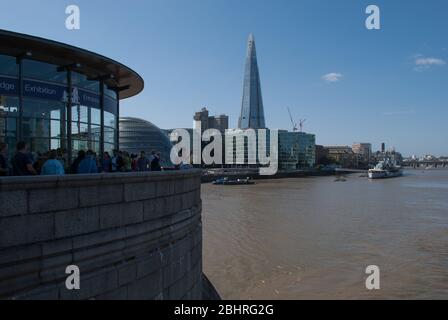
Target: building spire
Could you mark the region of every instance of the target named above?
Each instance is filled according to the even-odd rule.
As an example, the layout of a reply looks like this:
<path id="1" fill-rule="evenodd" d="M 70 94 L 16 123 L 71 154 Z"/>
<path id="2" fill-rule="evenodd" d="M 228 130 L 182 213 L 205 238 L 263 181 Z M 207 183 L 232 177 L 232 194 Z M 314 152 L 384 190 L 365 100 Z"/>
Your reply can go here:
<path id="1" fill-rule="evenodd" d="M 250 128 L 255 129 L 265 129 L 265 121 L 263 104 L 261 90 L 260 79 L 257 60 L 255 41 L 254 35 L 250 32 L 248 40 L 248 47 L 246 60 L 245 71 L 243 86 L 243 94 L 241 112 L 238 124 L 238 128 L 242 129 L 246 129 Z"/>
<path id="2" fill-rule="evenodd" d="M 250 33 L 249 36 L 249 41 L 248 39 L 249 42 L 252 41 L 254 42 L 255 40 L 253 33 Z"/>

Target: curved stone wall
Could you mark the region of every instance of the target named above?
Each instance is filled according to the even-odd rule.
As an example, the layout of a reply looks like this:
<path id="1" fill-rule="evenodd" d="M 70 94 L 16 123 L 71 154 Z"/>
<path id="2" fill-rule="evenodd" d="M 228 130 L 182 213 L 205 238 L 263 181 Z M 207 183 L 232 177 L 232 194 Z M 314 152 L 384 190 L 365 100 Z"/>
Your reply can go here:
<path id="1" fill-rule="evenodd" d="M 200 183 L 200 171 L 194 170 L 156 173 L 129 173 L 48 177 L 18 177 L 0 178 L 0 299 L 202 299 L 202 237 Z M 65 283 L 67 278 L 66 267 L 74 264 L 80 269 L 80 290 L 67 290 Z"/>

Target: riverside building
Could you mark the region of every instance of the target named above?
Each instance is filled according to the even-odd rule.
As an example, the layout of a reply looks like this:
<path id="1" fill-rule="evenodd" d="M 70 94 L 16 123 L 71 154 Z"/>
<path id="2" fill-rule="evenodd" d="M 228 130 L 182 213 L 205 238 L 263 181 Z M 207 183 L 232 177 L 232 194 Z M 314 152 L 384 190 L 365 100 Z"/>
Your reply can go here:
<path id="1" fill-rule="evenodd" d="M 313 168 L 316 162 L 315 157 L 316 154 L 315 135 L 302 132 L 290 132 L 283 130 L 278 133 L 279 141 L 279 149 L 278 147 L 279 155 L 279 169 L 284 170 L 292 170 L 309 168 Z"/>
<path id="2" fill-rule="evenodd" d="M 371 160 L 372 156 L 372 144 L 370 143 L 354 143 L 352 146 L 352 150 L 355 155 L 357 156 L 359 165 L 360 164 L 369 164 Z"/>
<path id="3" fill-rule="evenodd" d="M 36 154 L 44 153 L 52 149 L 60 149 L 69 164 L 79 151 L 90 149 L 98 153 L 117 149 L 119 144 L 118 124 L 120 111 L 120 100 L 135 96 L 144 89 L 144 81 L 136 72 L 118 62 L 98 54 L 66 44 L 28 35 L 0 30 L 0 141 L 8 143 L 10 152 L 14 152 L 14 146 L 19 141 L 25 141 L 30 147 L 30 151 Z"/>

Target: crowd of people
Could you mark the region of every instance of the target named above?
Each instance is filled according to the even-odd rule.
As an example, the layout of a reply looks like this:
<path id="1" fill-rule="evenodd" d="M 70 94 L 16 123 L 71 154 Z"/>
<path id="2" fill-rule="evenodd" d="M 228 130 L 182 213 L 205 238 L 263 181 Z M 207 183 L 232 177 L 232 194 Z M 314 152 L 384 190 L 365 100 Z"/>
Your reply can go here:
<path id="1" fill-rule="evenodd" d="M 86 151 L 82 150 L 78 152 L 76 159 L 70 165 L 66 165 L 66 161 L 63 153 L 60 149 L 56 150 L 51 150 L 45 154 L 34 156 L 29 151 L 28 145 L 24 142 L 17 143 L 15 153 L 9 161 L 8 156 L 8 145 L 0 142 L 0 176 L 58 175 L 71 174 L 87 174 L 117 172 L 133 172 L 160 171 L 164 170 L 161 165 L 161 153 L 157 151 L 153 151 L 148 157 L 143 150 L 139 155 L 131 154 L 125 151 L 114 150 L 112 154 L 105 152 L 100 156 L 91 150 Z"/>

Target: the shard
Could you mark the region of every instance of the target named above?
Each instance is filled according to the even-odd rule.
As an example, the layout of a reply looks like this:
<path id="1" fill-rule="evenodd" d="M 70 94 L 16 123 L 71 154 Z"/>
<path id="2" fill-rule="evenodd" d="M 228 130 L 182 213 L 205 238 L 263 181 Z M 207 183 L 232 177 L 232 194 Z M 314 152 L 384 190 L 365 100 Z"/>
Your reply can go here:
<path id="1" fill-rule="evenodd" d="M 259 72 L 258 68 L 256 52 L 255 39 L 251 33 L 249 36 L 244 79 L 242 104 L 240 117 L 239 119 L 238 128 L 243 129 L 265 129 L 265 120 L 261 89 Z"/>

